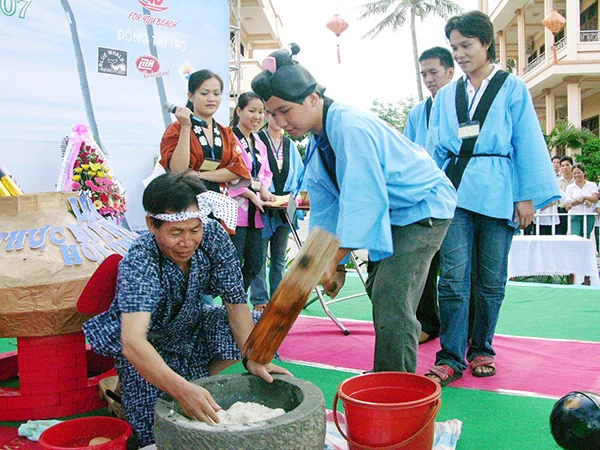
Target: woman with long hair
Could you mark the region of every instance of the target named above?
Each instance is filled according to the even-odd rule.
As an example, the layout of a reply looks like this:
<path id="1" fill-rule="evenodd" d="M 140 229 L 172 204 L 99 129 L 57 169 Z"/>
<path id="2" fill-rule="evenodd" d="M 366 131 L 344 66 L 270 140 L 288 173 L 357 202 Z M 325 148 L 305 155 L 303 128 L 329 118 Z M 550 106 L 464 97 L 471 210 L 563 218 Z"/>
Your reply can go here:
<path id="1" fill-rule="evenodd" d="M 161 156 L 160 163 L 168 171 L 182 172 L 190 168 L 196 171 L 198 176 L 210 190 L 224 193 L 227 187 L 234 188 L 240 186 L 240 180 L 247 180 L 246 186 L 249 182 L 250 176 L 231 128 L 217 123 L 213 116 L 217 111 L 222 101 L 223 81 L 219 75 L 208 70 L 199 70 L 190 75 L 188 82 L 188 101 L 186 107 L 178 107 L 175 113 L 176 121 L 167 128 L 162 138 L 160 146 Z M 192 115 L 204 121 L 204 125 L 192 119 Z"/>
<path id="2" fill-rule="evenodd" d="M 250 300 L 255 309 L 264 308 L 281 282 L 285 272 L 286 253 L 290 230 L 284 211 L 279 211 L 270 209 L 263 217 L 264 226 L 263 231 L 263 252 L 265 260 L 268 252 L 270 254 L 269 283 L 269 290 L 266 284 L 266 266 L 264 263 L 260 272 L 256 277 L 251 286 Z M 283 130 L 267 112 L 268 126 L 257 134 L 267 148 L 269 163 L 273 176 L 273 182 L 269 191 L 279 196 L 294 195 L 299 189 L 304 166 L 295 142 L 285 135 Z"/>
<path id="3" fill-rule="evenodd" d="M 270 169 L 266 147 L 256 134 L 264 123 L 265 106 L 262 100 L 254 92 L 247 92 L 240 95 L 233 119 L 233 131 L 239 146 L 242 150 L 242 158 L 251 176 L 251 186 L 230 190 L 228 194 L 238 201 L 238 218 L 236 230 L 232 238 L 242 265 L 242 272 L 244 280 L 244 287 L 246 291 L 265 263 L 262 248 L 262 229 L 264 225 L 261 216 L 264 211 L 264 203 L 276 199 L 269 190 L 273 175 Z"/>

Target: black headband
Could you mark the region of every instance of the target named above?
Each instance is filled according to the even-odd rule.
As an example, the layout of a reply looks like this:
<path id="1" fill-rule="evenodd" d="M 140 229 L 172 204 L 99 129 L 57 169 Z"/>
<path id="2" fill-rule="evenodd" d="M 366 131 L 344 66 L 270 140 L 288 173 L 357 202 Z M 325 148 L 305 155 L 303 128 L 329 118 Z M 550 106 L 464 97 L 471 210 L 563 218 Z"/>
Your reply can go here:
<path id="1" fill-rule="evenodd" d="M 253 78 L 251 85 L 253 91 L 265 101 L 267 101 L 274 96 L 282 99 L 286 101 L 302 104 L 307 96 L 316 91 L 322 94 L 325 90 L 324 86 L 319 85 L 309 71 L 293 59 L 293 55 L 298 54 L 299 48 L 296 44 L 290 44 L 289 48 L 278 50 L 270 54 L 263 62 L 264 71 Z"/>

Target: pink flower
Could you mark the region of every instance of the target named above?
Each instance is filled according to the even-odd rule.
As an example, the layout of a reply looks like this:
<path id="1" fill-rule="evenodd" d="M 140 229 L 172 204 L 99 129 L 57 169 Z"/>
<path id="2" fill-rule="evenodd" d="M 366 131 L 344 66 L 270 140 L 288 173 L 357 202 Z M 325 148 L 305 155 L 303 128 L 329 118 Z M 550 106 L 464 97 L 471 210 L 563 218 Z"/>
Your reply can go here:
<path id="1" fill-rule="evenodd" d="M 88 188 L 92 189 L 96 186 L 94 184 L 91 180 L 87 180 L 86 182 L 85 180 L 85 184 Z"/>
<path id="2" fill-rule="evenodd" d="M 74 181 L 72 184 L 72 189 L 77 190 L 81 189 L 81 184 L 78 182 Z"/>

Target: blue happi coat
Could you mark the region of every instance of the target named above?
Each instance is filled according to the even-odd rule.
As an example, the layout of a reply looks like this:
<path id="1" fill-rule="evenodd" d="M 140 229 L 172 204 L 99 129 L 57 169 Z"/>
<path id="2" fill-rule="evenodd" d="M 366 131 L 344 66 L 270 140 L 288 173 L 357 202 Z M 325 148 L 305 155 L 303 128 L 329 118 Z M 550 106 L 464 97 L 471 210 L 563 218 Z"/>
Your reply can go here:
<path id="1" fill-rule="evenodd" d="M 530 94 L 522 80 L 510 74 L 500 89 L 491 106 L 474 148 L 474 154 L 496 154 L 500 156 L 472 157 L 467 166 L 458 189 L 458 207 L 494 218 L 505 218 L 513 224 L 514 203 L 532 199 L 535 209 L 539 209 L 560 198 L 560 194 L 547 148 Z M 462 139 L 457 136 L 459 126 L 455 104 L 455 94 L 458 83 L 463 82 L 462 78 L 443 87 L 437 94 L 431 112 L 427 148 L 440 168 L 446 169 L 452 155 L 460 153 Z"/>
<path id="2" fill-rule="evenodd" d="M 311 136 L 306 155 L 306 183 L 311 201 L 310 227 L 318 226 L 336 235 L 341 241 L 341 248 L 367 248 L 371 261 L 378 261 L 393 254 L 391 225 L 405 226 L 430 217 L 448 220 L 453 217 L 456 201 L 456 193 L 447 177 L 437 166 L 427 152 L 371 113 L 333 102 L 327 112 L 325 128 L 335 158 L 336 174 L 339 190 L 329 175 L 316 148 L 315 135 Z"/>
<path id="3" fill-rule="evenodd" d="M 427 102 L 431 100 L 428 98 L 419 103 L 409 111 L 404 130 L 404 134 L 407 138 L 421 146 L 425 147 L 427 139 L 428 130 L 427 115 Z"/>

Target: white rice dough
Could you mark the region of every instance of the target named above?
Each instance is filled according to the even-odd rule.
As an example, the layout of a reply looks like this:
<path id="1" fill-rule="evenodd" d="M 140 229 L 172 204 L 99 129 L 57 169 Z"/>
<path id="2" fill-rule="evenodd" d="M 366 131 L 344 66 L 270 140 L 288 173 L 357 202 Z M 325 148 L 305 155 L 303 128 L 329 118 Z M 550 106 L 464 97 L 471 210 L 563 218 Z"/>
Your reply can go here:
<path id="1" fill-rule="evenodd" d="M 285 414 L 285 411 L 281 408 L 273 409 L 254 402 L 236 402 L 227 410 L 221 410 L 217 411 L 217 415 L 219 418 L 219 424 L 236 424 L 263 421 Z"/>

